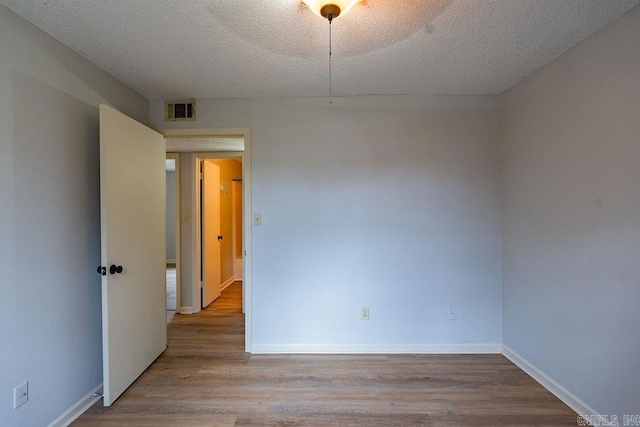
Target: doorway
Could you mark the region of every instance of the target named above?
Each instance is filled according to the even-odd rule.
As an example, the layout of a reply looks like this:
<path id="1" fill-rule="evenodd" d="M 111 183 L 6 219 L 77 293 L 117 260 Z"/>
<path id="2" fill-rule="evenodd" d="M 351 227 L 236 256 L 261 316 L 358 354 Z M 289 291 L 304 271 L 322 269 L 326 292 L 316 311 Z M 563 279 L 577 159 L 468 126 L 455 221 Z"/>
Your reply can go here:
<path id="1" fill-rule="evenodd" d="M 230 286 L 242 287 L 242 265 L 244 260 L 242 245 L 242 221 L 238 221 L 237 215 L 242 212 L 242 197 L 237 195 L 234 189 L 238 182 L 242 182 L 242 157 L 209 157 L 205 158 L 196 157 L 196 168 L 199 172 L 198 187 L 199 197 L 196 199 L 200 204 L 196 210 L 199 214 L 197 235 L 199 252 L 201 289 L 200 296 L 201 309 L 204 309 L 220 296 L 223 291 Z"/>
<path id="2" fill-rule="evenodd" d="M 241 274 L 234 277 L 241 280 L 242 310 L 245 315 L 245 351 L 251 352 L 251 281 L 251 160 L 250 151 L 251 147 L 250 130 L 246 128 L 214 128 L 206 129 L 190 128 L 188 129 L 165 129 L 161 132 L 166 136 L 167 152 L 180 153 L 179 165 L 180 169 L 180 223 L 181 253 L 182 257 L 176 265 L 183 270 L 178 272 L 178 311 L 182 314 L 193 314 L 201 311 L 201 288 L 200 273 L 201 269 L 199 216 L 199 199 L 198 182 L 199 178 L 198 159 L 241 159 L 242 179 L 241 193 L 230 187 L 231 196 L 239 198 L 242 202 L 240 214 L 235 219 L 242 227 L 242 235 L 231 240 L 240 240 L 241 255 Z"/>

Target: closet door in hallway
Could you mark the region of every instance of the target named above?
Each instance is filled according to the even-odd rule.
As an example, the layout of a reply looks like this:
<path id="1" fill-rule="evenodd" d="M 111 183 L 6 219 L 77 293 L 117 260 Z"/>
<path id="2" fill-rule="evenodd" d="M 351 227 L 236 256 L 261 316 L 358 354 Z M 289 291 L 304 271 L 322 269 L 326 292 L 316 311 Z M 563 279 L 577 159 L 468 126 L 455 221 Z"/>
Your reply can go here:
<path id="1" fill-rule="evenodd" d="M 221 241 L 224 236 L 221 236 L 220 213 L 220 167 L 211 161 L 204 160 L 202 163 L 202 222 L 202 271 L 203 275 L 202 282 L 202 308 L 205 308 L 220 296 L 221 280 Z"/>

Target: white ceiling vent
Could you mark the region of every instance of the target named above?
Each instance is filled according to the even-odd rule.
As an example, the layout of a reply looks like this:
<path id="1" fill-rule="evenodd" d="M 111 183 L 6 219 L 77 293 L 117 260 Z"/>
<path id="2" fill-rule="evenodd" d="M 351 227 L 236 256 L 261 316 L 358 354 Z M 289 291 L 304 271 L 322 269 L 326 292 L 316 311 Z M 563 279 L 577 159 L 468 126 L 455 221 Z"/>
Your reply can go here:
<path id="1" fill-rule="evenodd" d="M 188 100 L 166 101 L 165 104 L 165 121 L 195 121 L 196 116 L 195 105 L 195 99 L 186 99 Z"/>

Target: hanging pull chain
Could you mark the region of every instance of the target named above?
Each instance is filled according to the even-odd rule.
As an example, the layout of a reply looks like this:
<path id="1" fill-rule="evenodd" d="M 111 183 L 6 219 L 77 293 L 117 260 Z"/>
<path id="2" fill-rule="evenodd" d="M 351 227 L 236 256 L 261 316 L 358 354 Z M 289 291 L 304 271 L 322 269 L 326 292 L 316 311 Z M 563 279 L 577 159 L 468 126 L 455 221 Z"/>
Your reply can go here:
<path id="1" fill-rule="evenodd" d="M 333 14 L 329 14 L 327 18 L 328 18 L 329 22 L 329 89 L 330 99 L 329 103 L 332 104 L 332 49 L 332 24 Z"/>

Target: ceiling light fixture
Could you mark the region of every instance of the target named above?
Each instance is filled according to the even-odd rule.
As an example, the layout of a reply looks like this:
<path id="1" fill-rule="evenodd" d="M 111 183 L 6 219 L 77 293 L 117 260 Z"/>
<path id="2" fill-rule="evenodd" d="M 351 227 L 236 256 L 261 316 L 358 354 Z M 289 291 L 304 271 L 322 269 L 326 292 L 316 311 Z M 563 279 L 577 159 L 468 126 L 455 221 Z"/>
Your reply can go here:
<path id="1" fill-rule="evenodd" d="M 330 21 L 334 18 L 337 18 L 340 14 L 344 15 L 352 7 L 362 0 L 302 0 L 315 14 L 321 17 L 329 19 Z"/>
<path id="2" fill-rule="evenodd" d="M 328 20 L 329 24 L 329 87 L 330 103 L 332 103 L 332 41 L 331 24 L 334 18 L 336 18 L 342 14 L 343 15 L 347 12 L 357 3 L 362 0 L 331 0 L 328 3 L 327 0 L 302 0 L 315 14 Z"/>

